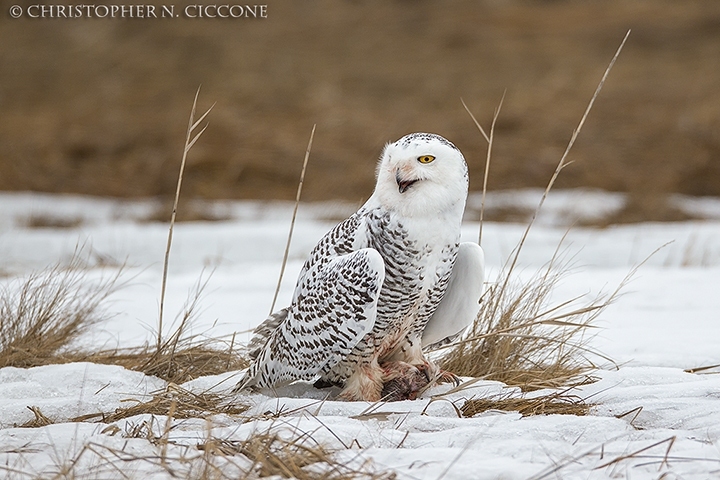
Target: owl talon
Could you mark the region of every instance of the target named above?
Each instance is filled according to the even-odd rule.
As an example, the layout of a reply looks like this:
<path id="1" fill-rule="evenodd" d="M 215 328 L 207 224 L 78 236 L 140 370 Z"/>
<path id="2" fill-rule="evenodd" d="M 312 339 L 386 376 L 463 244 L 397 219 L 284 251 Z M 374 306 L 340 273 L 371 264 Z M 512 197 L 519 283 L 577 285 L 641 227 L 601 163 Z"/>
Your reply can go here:
<path id="1" fill-rule="evenodd" d="M 381 394 L 383 401 L 414 400 L 432 385 L 433 371 L 432 365 L 426 363 L 418 365 L 412 365 L 408 363 L 400 361 L 386 362 L 382 366 L 384 373 L 384 381 Z"/>
<path id="2" fill-rule="evenodd" d="M 323 389 L 333 387 L 338 387 L 342 388 L 343 386 L 342 384 L 335 382 L 334 382 L 320 378 L 313 384 L 314 388 L 319 389 Z"/>
<path id="3" fill-rule="evenodd" d="M 455 374 L 451 372 L 447 371 L 441 370 L 439 375 L 436 381 L 436 383 L 440 384 L 445 383 L 452 383 L 456 387 L 462 383 L 460 378 Z"/>
<path id="4" fill-rule="evenodd" d="M 429 364 L 422 364 L 418 365 L 415 365 L 415 369 L 416 368 L 424 375 L 427 382 L 427 383 L 431 383 L 433 381 L 433 377 L 432 370 Z"/>

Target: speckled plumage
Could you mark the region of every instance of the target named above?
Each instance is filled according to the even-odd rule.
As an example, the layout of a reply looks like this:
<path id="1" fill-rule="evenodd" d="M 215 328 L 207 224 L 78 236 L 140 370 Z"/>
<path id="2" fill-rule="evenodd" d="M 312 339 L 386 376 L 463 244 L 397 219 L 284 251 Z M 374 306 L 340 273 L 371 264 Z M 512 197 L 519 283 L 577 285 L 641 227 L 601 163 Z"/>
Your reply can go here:
<path id="1" fill-rule="evenodd" d="M 439 375 L 439 369 L 423 357 L 423 333 L 430 322 L 434 337 L 443 338 L 459 334 L 474 317 L 483 279 L 482 252 L 477 245 L 460 247 L 460 225 L 467 193 L 468 175 L 464 157 L 454 145 L 438 135 L 419 133 L 406 136 L 386 147 L 378 165 L 376 190 L 363 207 L 324 236 L 312 251 L 300 274 L 291 305 L 273 315 L 257 328 L 249 349 L 255 360 L 238 385 L 266 388 L 297 380 L 319 379 L 320 383 L 343 386 L 342 396 L 348 399 L 379 400 L 385 383 L 412 370 L 416 375 L 419 368 L 430 379 Z M 456 295 L 441 308 L 449 284 L 463 284 L 472 291 L 467 299 Z M 451 278 L 460 249 L 464 252 L 461 260 L 470 266 L 469 280 Z M 443 318 L 434 317 L 435 311 L 443 311 Z"/>

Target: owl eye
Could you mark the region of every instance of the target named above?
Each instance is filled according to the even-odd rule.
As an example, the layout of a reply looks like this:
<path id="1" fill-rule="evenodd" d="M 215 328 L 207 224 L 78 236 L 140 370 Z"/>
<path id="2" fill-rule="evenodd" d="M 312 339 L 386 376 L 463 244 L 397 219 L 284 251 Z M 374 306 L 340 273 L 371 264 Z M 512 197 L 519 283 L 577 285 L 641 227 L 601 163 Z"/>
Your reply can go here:
<path id="1" fill-rule="evenodd" d="M 424 156 L 420 156 L 416 159 L 421 163 L 426 164 L 430 163 L 435 160 L 435 157 L 431 155 L 422 155 Z"/>

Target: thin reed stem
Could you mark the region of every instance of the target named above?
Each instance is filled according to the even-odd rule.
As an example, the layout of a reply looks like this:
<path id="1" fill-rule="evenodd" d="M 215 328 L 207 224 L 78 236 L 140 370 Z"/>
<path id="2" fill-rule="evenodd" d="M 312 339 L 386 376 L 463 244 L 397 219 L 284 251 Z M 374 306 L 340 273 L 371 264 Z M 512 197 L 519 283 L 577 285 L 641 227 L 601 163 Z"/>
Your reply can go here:
<path id="1" fill-rule="evenodd" d="M 505 90 L 502 96 L 499 104 L 494 113 L 489 136 L 486 133 L 467 106 L 461 97 L 461 101 L 466 111 L 470 116 L 482 135 L 486 138 L 488 145 L 484 175 L 481 201 L 479 234 L 478 239 L 478 244 L 481 244 L 482 239 L 482 235 L 484 215 L 485 204 L 489 174 L 490 163 L 496 122 L 503 104 L 507 90 Z"/>
<path id="2" fill-rule="evenodd" d="M 562 169 L 566 167 L 571 162 L 567 162 L 567 157 L 577 138 L 593 106 L 596 99 L 599 95 L 610 72 L 620 54 L 631 31 L 629 29 L 620 45 L 612 58 L 583 114 L 577 127 L 573 132 L 572 136 L 545 190 L 538 205 L 533 214 L 514 252 L 512 260 L 501 291 L 504 291 L 511 274 L 517 263 L 520 253 L 530 231 L 547 197 Z"/>
<path id="3" fill-rule="evenodd" d="M 158 325 L 157 340 L 156 346 L 158 355 L 162 348 L 163 317 L 164 313 L 164 305 L 170 252 L 179 199 L 186 161 L 188 152 L 207 128 L 207 124 L 191 139 L 192 133 L 196 128 L 208 115 L 215 105 L 214 103 L 197 121 L 194 120 L 197 103 L 201 87 L 199 86 L 195 95 L 189 120 L 184 149 L 177 183 L 169 229 L 163 265 Z"/>
<path id="4" fill-rule="evenodd" d="M 294 208 L 289 232 L 277 285 L 274 295 L 270 310 L 269 315 L 273 313 L 277 300 L 281 286 L 289 254 L 289 249 L 291 244 L 293 232 L 304 180 L 307 165 L 314 137 L 316 127 L 316 123 L 312 129 L 305 155 L 299 183 L 298 186 Z"/>

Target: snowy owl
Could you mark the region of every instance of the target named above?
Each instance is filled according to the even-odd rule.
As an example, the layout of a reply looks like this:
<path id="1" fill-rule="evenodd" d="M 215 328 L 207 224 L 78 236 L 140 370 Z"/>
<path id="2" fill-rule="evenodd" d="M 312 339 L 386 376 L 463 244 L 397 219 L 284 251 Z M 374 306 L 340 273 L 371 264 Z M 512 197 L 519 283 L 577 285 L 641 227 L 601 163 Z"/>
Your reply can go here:
<path id="1" fill-rule="evenodd" d="M 456 380 L 455 375 L 441 370 L 424 356 L 423 348 L 454 338 L 463 332 L 478 313 L 484 277 L 484 258 L 482 249 L 476 243 L 459 243 L 462 217 L 468 190 L 468 169 L 462 153 L 448 140 L 436 134 L 413 133 L 385 146 L 377 168 L 375 190 L 366 203 L 354 214 L 336 226 L 319 241 L 301 270 L 290 306 L 274 313 L 255 330 L 249 349 L 253 362 L 235 389 L 270 388 L 299 380 L 316 380 L 316 387 L 341 386 L 340 398 L 367 401 L 413 399 L 423 387 L 440 380 Z"/>

